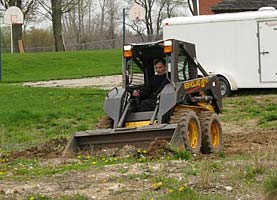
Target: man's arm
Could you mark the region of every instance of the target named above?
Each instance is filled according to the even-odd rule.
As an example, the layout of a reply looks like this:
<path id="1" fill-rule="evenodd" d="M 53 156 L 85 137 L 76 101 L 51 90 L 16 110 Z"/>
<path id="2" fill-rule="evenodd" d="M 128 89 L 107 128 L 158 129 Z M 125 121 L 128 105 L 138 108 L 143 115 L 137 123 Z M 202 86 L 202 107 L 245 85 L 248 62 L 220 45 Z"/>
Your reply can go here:
<path id="1" fill-rule="evenodd" d="M 151 86 L 149 85 L 144 85 L 144 86 L 142 90 L 134 90 L 132 94 L 134 97 L 140 97 L 142 99 L 146 99 L 150 97 L 152 90 L 151 91 Z"/>

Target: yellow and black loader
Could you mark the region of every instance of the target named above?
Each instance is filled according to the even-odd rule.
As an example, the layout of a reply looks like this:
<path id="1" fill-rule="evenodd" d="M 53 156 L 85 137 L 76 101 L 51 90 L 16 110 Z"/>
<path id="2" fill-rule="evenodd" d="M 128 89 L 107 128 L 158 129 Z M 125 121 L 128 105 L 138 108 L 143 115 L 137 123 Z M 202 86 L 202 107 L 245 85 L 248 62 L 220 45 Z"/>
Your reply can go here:
<path id="1" fill-rule="evenodd" d="M 75 133 L 64 151 L 64 155 L 68 155 L 81 150 L 88 150 L 93 151 L 105 147 L 121 147 L 127 144 L 133 145 L 140 148 L 144 148 L 157 138 L 168 141 L 174 147 L 178 149 L 185 149 L 193 153 L 210 153 L 222 151 L 223 141 L 223 136 L 222 129 L 218 114 L 222 112 L 222 100 L 218 78 L 215 76 L 209 76 L 204 69 L 198 62 L 196 58 L 195 46 L 193 44 L 172 39 L 148 43 L 125 45 L 123 49 L 122 88 L 115 87 L 108 92 L 105 99 L 104 110 L 107 115 L 100 124 L 100 128 L 96 130 L 91 130 Z M 136 98 L 131 95 L 134 90 L 142 89 L 155 74 L 154 66 L 153 62 L 155 58 L 165 58 L 168 71 L 167 76 L 168 82 L 157 95 L 157 99 L 155 109 L 147 112 L 141 112 L 131 109 L 139 103 Z"/>

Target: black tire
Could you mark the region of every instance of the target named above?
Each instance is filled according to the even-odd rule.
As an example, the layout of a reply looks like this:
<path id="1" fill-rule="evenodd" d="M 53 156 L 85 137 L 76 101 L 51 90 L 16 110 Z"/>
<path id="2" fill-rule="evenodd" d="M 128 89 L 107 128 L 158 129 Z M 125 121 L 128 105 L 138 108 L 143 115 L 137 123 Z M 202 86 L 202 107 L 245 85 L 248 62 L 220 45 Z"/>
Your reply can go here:
<path id="1" fill-rule="evenodd" d="M 202 141 L 201 152 L 205 154 L 212 153 L 217 153 L 221 151 L 223 146 L 223 136 L 222 127 L 217 114 L 210 112 L 206 111 L 199 113 L 199 118 L 201 127 L 202 135 Z"/>
<path id="2" fill-rule="evenodd" d="M 218 78 L 220 85 L 220 90 L 221 94 L 223 97 L 227 96 L 231 96 L 232 93 L 231 90 L 229 82 L 224 78 L 224 77 L 220 76 Z"/>
<path id="3" fill-rule="evenodd" d="M 200 152 L 202 136 L 201 133 L 201 129 L 199 120 L 195 112 L 191 111 L 185 111 L 182 116 L 179 123 L 179 128 L 180 132 L 183 137 L 185 149 L 190 152 L 193 153 L 198 153 Z"/>

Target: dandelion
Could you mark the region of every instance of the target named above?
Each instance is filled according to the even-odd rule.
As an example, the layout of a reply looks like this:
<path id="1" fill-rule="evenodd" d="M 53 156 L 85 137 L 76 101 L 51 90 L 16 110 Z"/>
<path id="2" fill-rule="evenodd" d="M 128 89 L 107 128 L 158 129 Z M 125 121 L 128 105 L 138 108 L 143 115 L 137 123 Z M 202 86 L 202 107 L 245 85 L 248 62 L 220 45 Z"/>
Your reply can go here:
<path id="1" fill-rule="evenodd" d="M 4 173 L 0 171 L 0 175 L 3 175 Z"/>
<path id="2" fill-rule="evenodd" d="M 168 193 L 171 193 L 175 191 L 172 189 L 168 189 Z"/>
<path id="3" fill-rule="evenodd" d="M 179 192 L 182 192 L 186 190 L 187 188 L 187 184 L 183 184 L 183 186 L 179 188 Z"/>
<path id="4" fill-rule="evenodd" d="M 148 152 L 145 150 L 143 150 L 143 153 L 146 154 Z"/>
<path id="5" fill-rule="evenodd" d="M 94 161 L 93 160 L 92 165 L 95 165 L 98 164 Z"/>
<path id="6" fill-rule="evenodd" d="M 156 190 L 160 189 L 163 184 L 162 182 L 156 182 L 158 183 L 153 183 L 152 186 L 153 189 Z"/>
<path id="7" fill-rule="evenodd" d="M 28 199 L 31 200 L 35 200 L 35 197 L 32 196 Z"/>

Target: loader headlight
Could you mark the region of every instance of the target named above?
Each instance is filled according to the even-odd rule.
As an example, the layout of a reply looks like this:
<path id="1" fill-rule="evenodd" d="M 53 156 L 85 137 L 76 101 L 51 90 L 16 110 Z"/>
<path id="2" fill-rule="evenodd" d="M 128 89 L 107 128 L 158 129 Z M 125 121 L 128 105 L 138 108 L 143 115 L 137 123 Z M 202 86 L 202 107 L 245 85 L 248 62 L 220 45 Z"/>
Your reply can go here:
<path id="1" fill-rule="evenodd" d="M 165 41 L 164 42 L 164 53 L 171 53 L 173 49 L 172 46 L 172 40 L 167 40 Z"/>
<path id="2" fill-rule="evenodd" d="M 123 49 L 124 53 L 123 54 L 125 58 L 132 57 L 132 46 L 130 45 L 124 45 Z"/>

